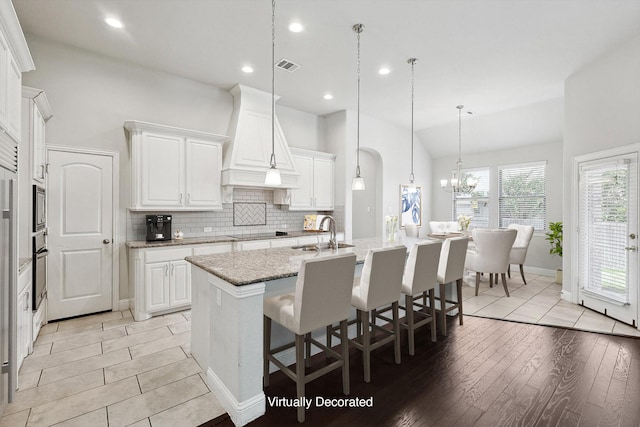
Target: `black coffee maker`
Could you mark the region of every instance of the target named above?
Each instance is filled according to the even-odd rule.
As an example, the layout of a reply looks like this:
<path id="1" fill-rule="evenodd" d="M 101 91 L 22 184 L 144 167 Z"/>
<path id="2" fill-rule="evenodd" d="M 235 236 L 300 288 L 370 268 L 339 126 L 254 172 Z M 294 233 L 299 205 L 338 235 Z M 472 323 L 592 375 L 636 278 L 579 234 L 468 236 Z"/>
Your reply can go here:
<path id="1" fill-rule="evenodd" d="M 146 215 L 146 241 L 156 241 L 171 240 L 172 236 L 171 231 L 171 227 L 172 215 Z"/>

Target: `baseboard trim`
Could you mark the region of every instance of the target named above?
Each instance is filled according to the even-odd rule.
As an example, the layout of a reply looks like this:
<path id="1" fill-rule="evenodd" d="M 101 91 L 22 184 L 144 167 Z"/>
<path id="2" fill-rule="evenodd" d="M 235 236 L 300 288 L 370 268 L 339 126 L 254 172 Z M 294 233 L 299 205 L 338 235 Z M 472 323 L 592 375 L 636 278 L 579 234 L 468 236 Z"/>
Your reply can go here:
<path id="1" fill-rule="evenodd" d="M 535 274 L 552 277 L 555 277 L 555 269 L 549 269 L 543 268 L 526 266 L 526 264 L 524 267 L 525 273 L 530 273 Z M 514 271 L 513 265 L 512 267 L 511 273 L 513 277 Z M 516 271 L 517 273 L 517 268 Z"/>
<path id="2" fill-rule="evenodd" d="M 121 311 L 126 310 L 130 308 L 130 300 L 128 299 L 123 299 L 119 300 L 119 311 Z"/>
<path id="3" fill-rule="evenodd" d="M 265 414 L 266 408 L 266 400 L 265 395 L 262 391 L 257 395 L 241 402 L 237 401 L 233 395 L 210 367 L 207 371 L 207 378 L 210 387 L 236 426 L 243 426 Z"/>

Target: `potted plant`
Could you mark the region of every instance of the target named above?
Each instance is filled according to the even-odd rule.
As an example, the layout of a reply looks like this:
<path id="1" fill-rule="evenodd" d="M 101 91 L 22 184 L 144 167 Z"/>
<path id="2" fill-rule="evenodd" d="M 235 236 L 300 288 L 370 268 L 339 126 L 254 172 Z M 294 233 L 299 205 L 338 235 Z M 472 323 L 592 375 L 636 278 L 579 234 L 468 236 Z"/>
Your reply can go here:
<path id="1" fill-rule="evenodd" d="M 545 239 L 550 242 L 551 247 L 549 253 L 552 255 L 557 255 L 562 257 L 563 253 L 563 222 L 549 222 L 549 230 L 544 234 L 546 235 Z M 562 268 L 556 270 L 556 282 L 562 285 Z"/>

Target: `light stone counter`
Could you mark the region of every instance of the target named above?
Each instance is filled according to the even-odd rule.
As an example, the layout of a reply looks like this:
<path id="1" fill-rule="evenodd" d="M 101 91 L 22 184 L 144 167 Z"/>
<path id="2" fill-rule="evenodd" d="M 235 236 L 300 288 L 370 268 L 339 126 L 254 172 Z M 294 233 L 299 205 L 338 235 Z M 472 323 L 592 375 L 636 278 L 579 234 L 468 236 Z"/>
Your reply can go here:
<path id="1" fill-rule="evenodd" d="M 293 290 L 302 260 L 344 253 L 355 253 L 361 265 L 369 249 L 402 245 L 410 249 L 419 238 L 405 238 L 392 243 L 376 239 L 360 239 L 350 242 L 356 247 L 318 252 L 308 252 L 287 248 L 256 250 L 187 257 L 186 261 L 191 262 L 192 320 L 191 353 L 206 374 L 208 384 L 237 426 L 242 426 L 265 414 L 266 403 L 262 385 L 263 367 L 263 301 L 266 296 Z M 274 347 L 282 344 L 284 339 L 291 339 L 290 334 L 274 323 L 272 343 Z M 292 353 L 283 356 L 285 364 L 293 363 Z M 356 269 L 356 277 L 363 268 L 360 264 Z"/>
<path id="2" fill-rule="evenodd" d="M 377 239 L 359 239 L 349 242 L 353 247 L 334 250 L 312 251 L 305 251 L 301 249 L 281 248 L 232 252 L 221 254 L 202 255 L 186 257 L 187 261 L 209 273 L 214 275 L 230 284 L 237 286 L 269 281 L 293 276 L 297 276 L 302 260 L 348 253 L 355 253 L 357 257 L 357 263 L 363 263 L 367 252 L 371 249 L 404 245 L 410 249 L 414 242 L 421 241 L 416 238 L 403 238 L 391 243 Z"/>

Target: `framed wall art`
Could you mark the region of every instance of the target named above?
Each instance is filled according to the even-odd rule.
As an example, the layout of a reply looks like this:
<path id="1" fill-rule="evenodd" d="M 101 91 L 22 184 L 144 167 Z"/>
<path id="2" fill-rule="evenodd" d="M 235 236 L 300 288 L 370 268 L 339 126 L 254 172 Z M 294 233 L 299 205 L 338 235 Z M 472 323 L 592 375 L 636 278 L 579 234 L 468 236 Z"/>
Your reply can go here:
<path id="1" fill-rule="evenodd" d="M 409 223 L 417 226 L 421 226 L 422 202 L 422 192 L 421 187 L 419 187 L 402 184 L 400 186 L 400 228 L 402 228 Z"/>

